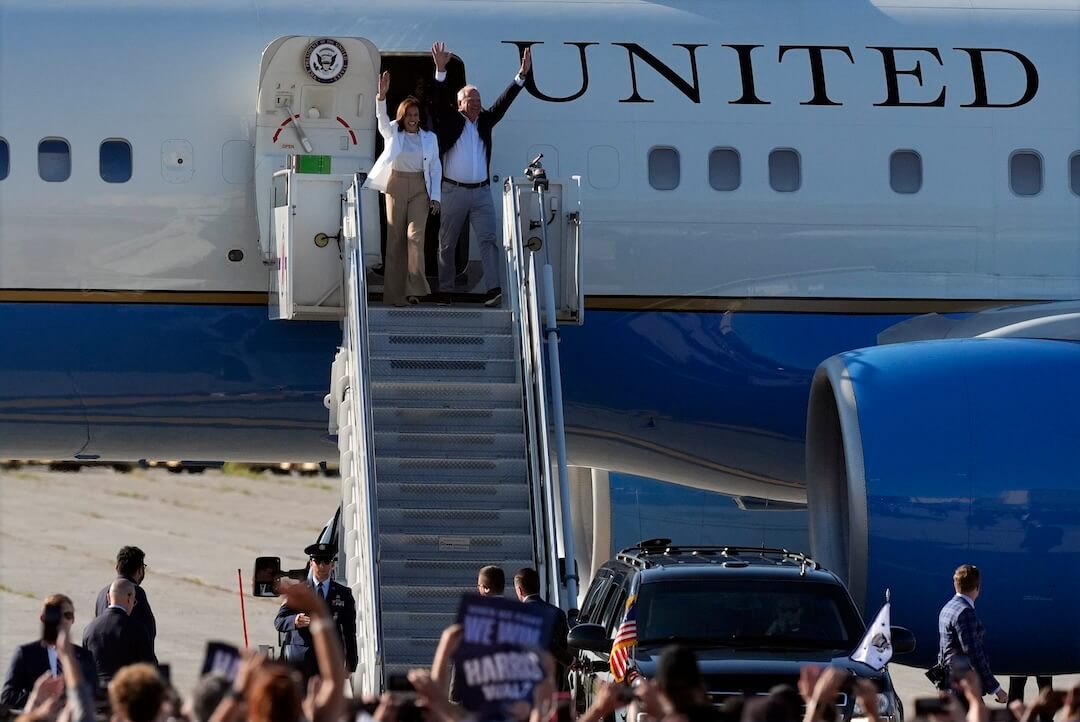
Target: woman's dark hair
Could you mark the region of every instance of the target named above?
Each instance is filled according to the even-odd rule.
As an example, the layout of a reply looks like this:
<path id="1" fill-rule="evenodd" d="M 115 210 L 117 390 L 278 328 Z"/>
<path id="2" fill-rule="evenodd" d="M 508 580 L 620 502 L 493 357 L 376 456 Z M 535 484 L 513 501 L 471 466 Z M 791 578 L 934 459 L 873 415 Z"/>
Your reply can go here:
<path id="1" fill-rule="evenodd" d="M 404 122 L 407 112 L 410 107 L 415 106 L 421 119 L 421 128 L 422 124 L 423 115 L 420 102 L 416 97 L 410 95 L 403 100 L 399 105 L 397 109 L 396 116 L 397 127 L 398 131 L 404 131 Z"/>

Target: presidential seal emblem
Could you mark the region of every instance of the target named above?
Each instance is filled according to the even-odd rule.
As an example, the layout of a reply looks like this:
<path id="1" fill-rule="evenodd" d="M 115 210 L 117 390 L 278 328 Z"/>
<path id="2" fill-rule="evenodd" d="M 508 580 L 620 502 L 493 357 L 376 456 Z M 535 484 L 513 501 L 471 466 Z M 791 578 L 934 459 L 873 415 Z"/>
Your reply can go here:
<path id="1" fill-rule="evenodd" d="M 322 38 L 316 40 L 309 45 L 304 56 L 304 63 L 308 73 L 316 81 L 322 83 L 332 83 L 337 81 L 345 74 L 348 64 L 348 57 L 344 48 L 338 41 L 328 38 Z"/>

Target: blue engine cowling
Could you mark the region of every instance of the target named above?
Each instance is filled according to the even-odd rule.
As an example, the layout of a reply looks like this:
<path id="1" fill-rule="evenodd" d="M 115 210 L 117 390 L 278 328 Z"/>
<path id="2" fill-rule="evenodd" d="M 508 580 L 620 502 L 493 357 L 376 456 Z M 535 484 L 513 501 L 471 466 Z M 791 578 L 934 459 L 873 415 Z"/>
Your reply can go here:
<path id="1" fill-rule="evenodd" d="M 806 468 L 812 554 L 846 580 L 856 601 L 872 616 L 892 589 L 892 623 L 910 627 L 919 641 L 916 652 L 900 661 L 925 666 L 933 664 L 938 647 L 937 613 L 952 592 L 951 574 L 960 563 L 975 563 L 982 572 L 982 593 L 976 606 L 987 631 L 986 644 L 995 674 L 1054 674 L 1080 671 L 1080 343 L 1026 339 L 981 338 L 896 344 L 853 351 L 827 359 L 816 371 L 809 401 Z"/>

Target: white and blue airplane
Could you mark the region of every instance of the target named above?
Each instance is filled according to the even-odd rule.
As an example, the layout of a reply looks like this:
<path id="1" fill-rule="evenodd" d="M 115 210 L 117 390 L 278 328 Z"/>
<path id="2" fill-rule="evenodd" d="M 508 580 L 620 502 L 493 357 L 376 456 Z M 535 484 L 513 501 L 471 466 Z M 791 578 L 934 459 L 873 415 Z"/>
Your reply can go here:
<path id="1" fill-rule="evenodd" d="M 771 0 L 404 0 L 328 1 L 0 0 L 0 385 L 0 457 L 85 459 L 326 460 L 337 453 L 325 440 L 327 371 L 341 336 L 337 323 L 269 321 L 259 186 L 299 142 L 286 123 L 264 125 L 276 90 L 298 103 L 307 132 L 335 132 L 347 157 L 371 160 L 376 142 L 370 100 L 380 63 L 404 92 L 431 75 L 430 43 L 444 39 L 462 63 L 456 71 L 490 100 L 512 79 L 522 49 L 532 50 L 534 74 L 495 134 L 492 181 L 517 173 L 539 151 L 551 177 L 582 176 L 586 323 L 563 331 L 561 344 L 569 463 L 729 494 L 747 508 L 805 508 L 813 547 L 868 608 L 891 585 L 895 612 L 922 640 L 916 661 L 933 661 L 936 611 L 950 594 L 949 575 L 958 562 L 975 560 L 991 590 L 979 603 L 998 672 L 1055 673 L 1080 671 L 1080 445 L 1080 322 L 1080 84 L 1080 0 Z M 286 36 L 361 38 L 370 52 L 351 54 L 349 73 L 362 86 L 354 113 L 329 117 L 303 88 L 262 88 L 260 57 Z M 657 519 L 676 515 L 679 493 L 655 486 L 639 498 L 611 498 L 612 508 Z"/>

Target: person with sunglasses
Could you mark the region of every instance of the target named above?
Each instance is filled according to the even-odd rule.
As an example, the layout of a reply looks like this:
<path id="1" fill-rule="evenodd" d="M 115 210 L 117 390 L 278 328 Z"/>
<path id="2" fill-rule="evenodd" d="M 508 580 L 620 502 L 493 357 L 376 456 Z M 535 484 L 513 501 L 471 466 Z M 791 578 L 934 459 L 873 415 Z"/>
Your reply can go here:
<path id="1" fill-rule="evenodd" d="M 47 673 L 55 677 L 63 674 L 64 662 L 57 650 L 57 636 L 60 631 L 69 634 L 75 618 L 73 601 L 67 596 L 62 594 L 54 594 L 44 599 L 40 618 L 42 625 L 42 639 L 19 646 L 15 651 L 9 664 L 0 695 L 0 704 L 17 710 L 24 706 L 37 679 Z M 79 665 L 84 679 L 96 683 L 97 673 L 92 654 L 85 648 L 75 645 L 71 645 L 74 658 Z M 51 625 L 46 621 L 50 614 L 58 614 L 59 620 Z"/>
<path id="2" fill-rule="evenodd" d="M 333 580 L 334 563 L 337 553 L 336 546 L 328 543 L 314 543 L 303 550 L 309 557 L 309 571 L 306 583 L 326 604 L 345 653 L 345 666 L 351 674 L 359 664 L 356 640 L 356 609 L 354 597 L 350 588 Z M 310 627 L 313 621 L 309 614 L 289 607 L 287 602 L 283 602 L 275 618 L 275 628 L 284 635 L 283 646 L 283 658 L 301 670 L 306 680 L 318 674 L 318 662 L 313 645 Z"/>

